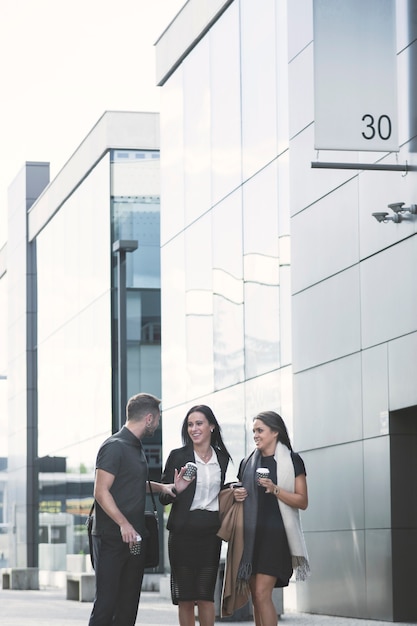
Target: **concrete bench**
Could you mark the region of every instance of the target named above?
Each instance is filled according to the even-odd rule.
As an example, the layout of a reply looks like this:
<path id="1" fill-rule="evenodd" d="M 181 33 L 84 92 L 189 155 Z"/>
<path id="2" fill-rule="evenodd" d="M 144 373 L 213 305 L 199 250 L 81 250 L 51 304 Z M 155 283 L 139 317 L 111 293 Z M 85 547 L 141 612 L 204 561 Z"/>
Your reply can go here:
<path id="1" fill-rule="evenodd" d="M 95 592 L 95 573 L 77 572 L 67 572 L 66 577 L 66 598 L 69 600 L 76 600 L 82 602 L 91 602 L 94 600 Z"/>
<path id="2" fill-rule="evenodd" d="M 27 567 L 29 568 L 2 568 L 1 572 L 2 576 L 2 588 L 5 589 L 28 590 L 39 590 L 39 569 L 37 568 Z"/>

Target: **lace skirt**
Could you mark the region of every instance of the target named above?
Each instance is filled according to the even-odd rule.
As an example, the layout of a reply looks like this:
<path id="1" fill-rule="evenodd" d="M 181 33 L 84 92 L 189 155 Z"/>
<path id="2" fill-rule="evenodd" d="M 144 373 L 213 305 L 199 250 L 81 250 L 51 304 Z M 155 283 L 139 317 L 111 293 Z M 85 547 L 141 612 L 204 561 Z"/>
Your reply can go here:
<path id="1" fill-rule="evenodd" d="M 214 602 L 214 593 L 218 570 L 221 546 L 221 540 L 216 534 L 218 528 L 213 523 L 213 516 L 207 514 L 207 524 L 206 529 L 201 527 L 201 516 L 199 516 L 198 524 L 199 528 L 193 532 L 192 524 L 193 512 L 190 512 L 190 523 L 185 531 L 179 533 L 169 532 L 168 548 L 171 571 L 171 595 L 173 604 L 177 605 L 179 601 L 191 601 L 204 600 Z"/>

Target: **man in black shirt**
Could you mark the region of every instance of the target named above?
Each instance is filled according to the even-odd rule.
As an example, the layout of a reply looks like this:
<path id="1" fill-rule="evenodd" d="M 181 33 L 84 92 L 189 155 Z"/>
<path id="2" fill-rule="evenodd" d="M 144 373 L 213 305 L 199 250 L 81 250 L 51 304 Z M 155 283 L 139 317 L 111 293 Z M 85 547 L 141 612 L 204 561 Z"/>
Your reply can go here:
<path id="1" fill-rule="evenodd" d="M 137 614 L 144 570 L 145 519 L 146 482 L 148 475 L 148 467 L 141 441 L 143 437 L 152 436 L 158 426 L 160 418 L 160 400 L 153 395 L 141 393 L 129 399 L 126 409 L 126 422 L 120 431 L 111 436 L 101 445 L 97 456 L 94 492 L 95 502 L 95 512 L 93 528 L 93 545 L 96 581 L 96 595 L 88 626 L 134 626 Z M 163 492 L 175 497 L 173 485 L 152 482 L 152 489 L 157 492 Z M 131 554 L 130 549 L 137 541 L 138 534 L 143 538 L 140 554 Z"/>

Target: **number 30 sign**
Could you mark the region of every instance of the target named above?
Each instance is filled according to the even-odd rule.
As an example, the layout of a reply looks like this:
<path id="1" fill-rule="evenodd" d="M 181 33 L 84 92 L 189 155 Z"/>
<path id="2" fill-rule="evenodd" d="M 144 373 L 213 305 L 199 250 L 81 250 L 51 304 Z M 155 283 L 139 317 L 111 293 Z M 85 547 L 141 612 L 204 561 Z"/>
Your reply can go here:
<path id="1" fill-rule="evenodd" d="M 395 24 L 395 0 L 313 0 L 314 34 L 315 145 L 316 150 L 394 151 L 398 151 L 397 96 L 397 70 Z"/>

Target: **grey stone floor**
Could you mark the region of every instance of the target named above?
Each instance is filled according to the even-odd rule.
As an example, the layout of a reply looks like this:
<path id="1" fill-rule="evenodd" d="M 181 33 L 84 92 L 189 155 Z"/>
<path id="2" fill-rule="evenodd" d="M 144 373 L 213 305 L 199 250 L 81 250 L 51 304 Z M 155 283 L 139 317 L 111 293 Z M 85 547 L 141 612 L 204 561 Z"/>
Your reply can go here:
<path id="1" fill-rule="evenodd" d="M 58 589 L 42 589 L 38 591 L 0 590 L 0 626 L 81 626 L 87 626 L 91 608 L 91 603 L 66 600 L 65 591 Z M 177 610 L 168 599 L 161 597 L 158 592 L 143 592 L 136 624 L 142 626 L 165 626 L 178 625 Z M 279 618 L 279 626 L 389 626 L 389 622 L 287 612 Z M 215 623 L 230 624 L 237 626 L 249 626 L 253 621 L 232 622 L 228 621 L 220 621 Z M 402 623 L 402 626 L 413 626 L 409 624 Z"/>

